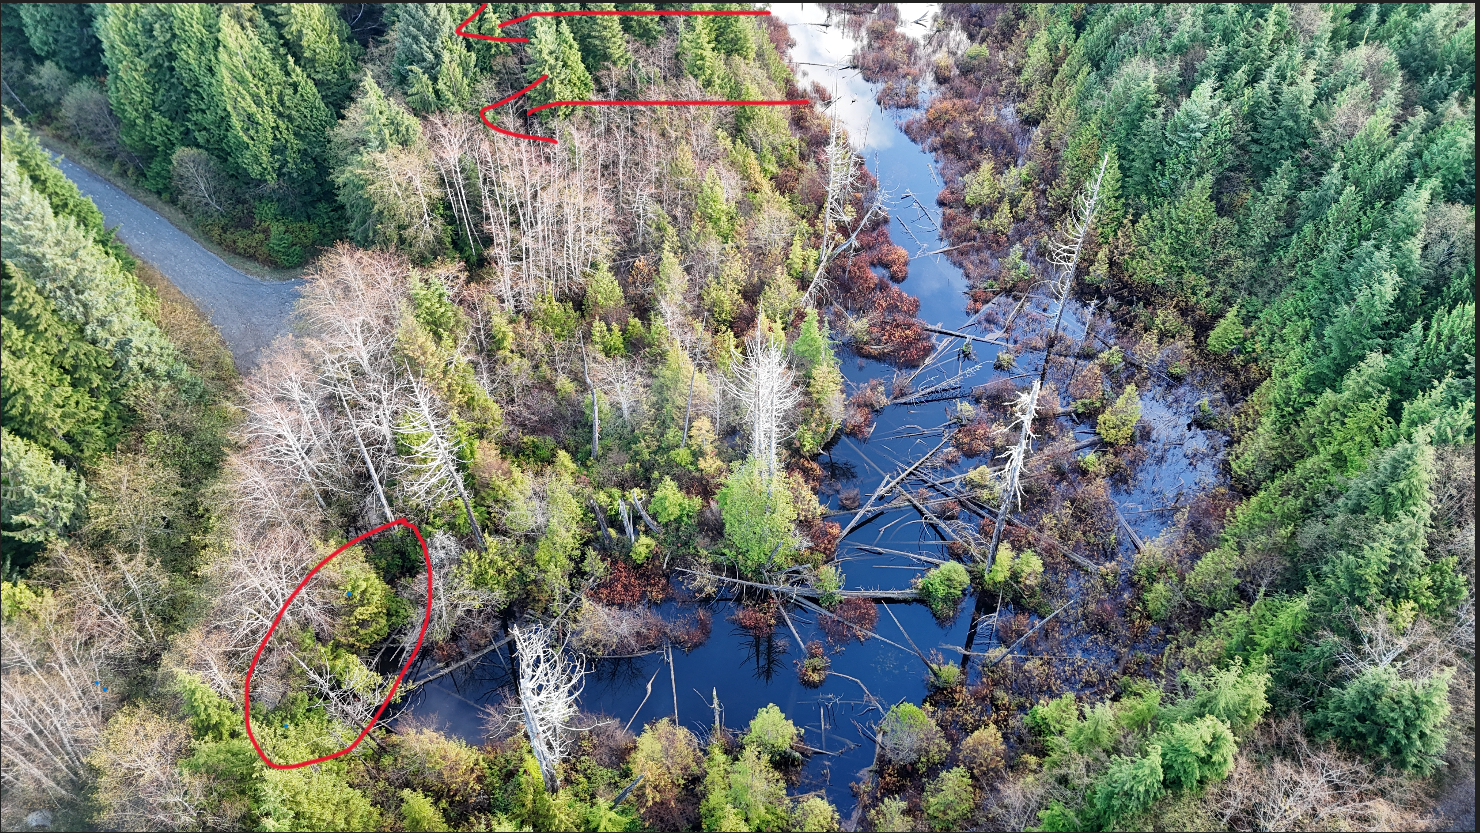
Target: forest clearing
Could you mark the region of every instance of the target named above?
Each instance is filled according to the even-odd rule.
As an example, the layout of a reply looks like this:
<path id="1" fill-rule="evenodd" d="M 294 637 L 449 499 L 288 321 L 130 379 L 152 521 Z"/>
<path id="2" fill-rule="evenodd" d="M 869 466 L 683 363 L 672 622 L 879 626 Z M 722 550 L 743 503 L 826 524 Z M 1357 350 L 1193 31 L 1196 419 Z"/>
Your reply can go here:
<path id="1" fill-rule="evenodd" d="M 6 4 L 0 8 L 3 96 L 3 598 L 0 605 L 0 827 L 18 829 L 545 830 L 1449 830 L 1474 826 L 1474 11 L 1472 5 L 494 4 Z M 692 102 L 702 106 L 569 106 L 633 101 Z"/>

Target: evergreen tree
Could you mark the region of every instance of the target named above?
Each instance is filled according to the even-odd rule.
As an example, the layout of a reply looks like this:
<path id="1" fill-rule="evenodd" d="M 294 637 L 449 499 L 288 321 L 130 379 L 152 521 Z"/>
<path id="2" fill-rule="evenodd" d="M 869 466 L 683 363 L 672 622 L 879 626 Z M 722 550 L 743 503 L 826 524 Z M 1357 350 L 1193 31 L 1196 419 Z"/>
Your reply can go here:
<path id="1" fill-rule="evenodd" d="M 455 37 L 454 28 L 457 22 L 453 20 L 448 4 L 440 3 L 418 3 L 402 5 L 393 36 L 395 51 L 391 67 L 393 79 L 408 93 L 412 79 L 411 67 L 418 69 L 428 78 L 436 79 L 446 59 L 448 40 Z"/>
<path id="2" fill-rule="evenodd" d="M 708 27 L 716 50 L 722 54 L 736 56 L 748 61 L 755 58 L 755 35 L 751 20 L 748 16 L 738 15 L 719 15 L 708 18 Z M 722 3 L 711 6 L 716 10 L 732 11 L 749 9 L 749 4 L 737 3 Z"/>
<path id="3" fill-rule="evenodd" d="M 646 44 L 656 43 L 662 32 L 662 26 L 658 17 L 652 16 L 622 16 L 618 18 L 622 28 L 629 36 Z M 653 11 L 656 4 L 648 3 L 621 3 L 613 5 L 622 10 L 643 11 Z"/>
<path id="4" fill-rule="evenodd" d="M 1313 723 L 1316 729 L 1361 751 L 1419 773 L 1431 772 L 1443 763 L 1439 758 L 1447 743 L 1448 685 L 1453 671 L 1447 669 L 1439 675 L 1420 682 L 1402 679 L 1394 667 L 1388 665 L 1370 668 L 1326 700 Z"/>
<path id="5" fill-rule="evenodd" d="M 721 83 L 724 65 L 716 51 L 707 17 L 682 18 L 678 47 L 680 58 L 687 73 L 698 81 L 704 88 L 712 91 L 718 88 Z"/>
<path id="6" fill-rule="evenodd" d="M 168 117 L 169 108 L 161 106 L 167 96 L 179 92 L 167 44 L 161 43 L 158 33 L 167 11 L 159 5 L 119 4 L 108 8 L 98 28 L 108 69 L 108 92 L 113 111 L 120 121 L 119 132 L 124 145 L 143 158 L 147 167 L 145 183 L 150 189 L 162 193 L 168 188 L 170 160 L 183 139 L 184 125 Z"/>
<path id="7" fill-rule="evenodd" d="M 411 146 L 421 140 L 421 126 L 418 120 L 402 106 L 385 96 L 367 70 L 362 80 L 360 92 L 330 135 L 331 154 L 337 165 L 343 165 L 361 154 Z"/>
<path id="8" fill-rule="evenodd" d="M 531 60 L 527 67 L 527 78 L 531 83 L 544 74 L 548 79 L 530 92 L 536 105 L 559 101 L 590 100 L 594 92 L 593 82 L 582 61 L 580 50 L 570 30 L 562 20 L 549 18 L 537 18 L 533 20 L 529 51 Z M 560 116 L 568 112 L 564 107 L 543 111 L 547 119 Z"/>
<path id="9" fill-rule="evenodd" d="M 622 67 L 630 63 L 631 57 L 626 45 L 624 32 L 617 16 L 576 16 L 567 20 L 579 46 L 583 63 L 589 74 L 594 77 L 606 65 L 611 64 Z M 597 11 L 611 11 L 616 8 L 614 3 L 590 3 L 581 5 L 584 10 Z"/>
<path id="10" fill-rule="evenodd" d="M 59 67 L 76 76 L 97 76 L 103 73 L 100 42 L 94 31 L 94 7 L 98 4 L 86 3 L 23 3 L 17 7 L 30 47 L 41 59 L 53 59 Z"/>
<path id="11" fill-rule="evenodd" d="M 0 354 L 0 399 L 4 400 L 3 425 L 6 430 L 51 452 L 86 464 L 110 447 L 121 426 L 121 407 L 110 357 L 83 338 L 80 327 L 59 317 L 52 305 L 29 278 L 4 263 L 0 295 Z"/>
<path id="12" fill-rule="evenodd" d="M 17 543 L 37 544 L 65 534 L 82 514 L 85 501 L 84 485 L 77 476 L 53 460 L 43 448 L 0 428 L 0 538 L 6 539 L 7 551 Z"/>
<path id="13" fill-rule="evenodd" d="M 329 5 L 308 3 L 279 3 L 272 6 L 279 29 L 292 57 L 314 83 L 326 106 L 336 113 L 341 112 L 355 87 L 356 61 L 361 49 L 351 39 L 348 27 Z"/>

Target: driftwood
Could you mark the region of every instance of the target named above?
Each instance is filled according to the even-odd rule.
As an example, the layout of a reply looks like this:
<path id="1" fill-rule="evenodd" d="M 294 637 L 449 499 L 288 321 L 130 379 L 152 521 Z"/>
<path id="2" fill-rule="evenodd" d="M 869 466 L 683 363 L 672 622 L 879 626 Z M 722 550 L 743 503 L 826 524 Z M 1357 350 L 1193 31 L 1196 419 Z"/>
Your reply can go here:
<path id="1" fill-rule="evenodd" d="M 1121 526 L 1126 531 L 1137 554 L 1145 549 L 1145 542 L 1134 529 L 1132 529 L 1117 505 L 1116 512 L 1116 517 Z"/>
<path id="2" fill-rule="evenodd" d="M 880 497 L 889 493 L 912 472 L 924 462 L 930 458 L 949 442 L 949 436 L 942 438 L 941 442 L 933 449 L 907 468 L 897 477 L 890 482 L 887 478 L 869 499 L 865 505 L 859 509 L 853 520 L 839 533 L 838 540 L 842 541 L 857 524 L 863 515 L 873 504 Z"/>
<path id="3" fill-rule="evenodd" d="M 653 520 L 639 502 L 637 496 L 637 492 L 635 488 L 632 491 L 632 503 L 643 520 L 650 530 L 655 534 L 661 534 L 661 529 L 657 523 Z"/>
<path id="4" fill-rule="evenodd" d="M 947 335 L 969 340 L 1002 347 L 1008 347 L 1012 346 L 1000 338 L 994 338 L 990 337 L 991 334 L 987 337 L 973 335 L 957 331 L 926 325 L 922 325 L 921 329 L 938 334 Z"/>
<path id="5" fill-rule="evenodd" d="M 1036 625 L 1017 640 L 1000 656 L 986 665 L 983 670 L 984 671 L 993 667 L 1007 657 L 1029 637 L 1060 612 L 1067 608 L 1073 602 L 1071 600 L 1042 620 Z"/>
<path id="6" fill-rule="evenodd" d="M 448 667 L 437 672 L 425 678 L 409 684 L 407 688 L 423 685 L 448 674 L 480 658 L 512 641 L 513 637 L 509 636 Z"/>

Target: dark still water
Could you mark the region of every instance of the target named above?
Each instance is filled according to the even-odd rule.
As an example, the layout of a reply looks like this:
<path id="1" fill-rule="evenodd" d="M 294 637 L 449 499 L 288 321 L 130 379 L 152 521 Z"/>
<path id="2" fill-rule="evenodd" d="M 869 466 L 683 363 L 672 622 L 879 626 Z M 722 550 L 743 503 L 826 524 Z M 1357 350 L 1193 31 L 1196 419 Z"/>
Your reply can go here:
<path id="1" fill-rule="evenodd" d="M 723 599 L 701 605 L 712 615 L 712 636 L 689 653 L 673 649 L 671 666 L 663 653 L 597 662 L 586 680 L 582 708 L 639 731 L 645 723 L 673 715 L 702 737 L 715 720 L 712 699 L 718 698 L 725 726 L 742 730 L 759 708 L 774 703 L 803 730 L 806 745 L 831 754 L 810 755 L 798 793 L 821 789 L 847 818 L 855 803 L 849 786 L 874 759 L 873 743 L 860 728 L 871 730 L 888 707 L 902 700 L 920 702 L 926 695 L 926 667 L 914 649 L 957 663 L 968 639 L 974 599 L 968 598 L 953 621 L 941 625 L 924 605 L 913 603 L 881 604 L 875 632 L 882 638 L 830 647 L 831 672 L 819 689 L 801 686 L 795 666 L 806 654 L 783 619 L 770 639 L 759 639 L 729 621 L 735 606 Z M 791 56 L 804 87 L 816 81 L 835 93 L 833 106 L 891 202 L 891 236 L 913 256 L 944 248 L 935 197 L 942 187 L 933 162 L 898 126 L 912 111 L 885 111 L 874 102 L 874 87 L 848 66 L 862 32 L 814 5 L 777 4 L 773 9 L 797 41 Z M 935 447 L 957 404 L 947 399 L 926 404 L 890 406 L 875 415 L 875 427 L 867 442 L 844 436 L 819 460 L 827 474 L 821 500 L 839 512 L 840 493 L 857 488 L 864 501 L 882 482 Z M 1128 489 L 1117 489 L 1115 500 L 1129 510 L 1160 505 L 1216 479 L 1222 440 L 1185 424 L 1197 398 L 1185 388 L 1145 391 L 1142 404 L 1153 427 L 1150 455 Z M 946 560 L 945 541 L 906 503 L 855 527 L 837 550 L 847 589 L 905 589 L 929 565 L 902 555 L 865 550 L 875 548 Z M 499 702 L 513 692 L 507 656 L 495 653 L 414 691 L 399 708 L 398 717 L 430 722 L 477 745 L 486 735 L 479 707 Z M 960 357 L 960 340 L 941 334 L 942 357 L 913 380 L 915 391 L 969 369 L 958 393 L 967 402 L 972 387 L 1012 376 L 1037 377 L 1042 355 L 1016 344 L 1051 325 L 1051 306 L 1034 302 L 1011 336 L 1019 362 L 1016 370 L 994 371 L 995 345 L 974 344 L 974 357 Z M 920 299 L 920 319 L 954 331 L 966 325 L 966 279 L 943 255 L 914 257 L 903 289 Z M 839 352 L 850 388 L 895 377 L 895 368 Z M 936 4 L 904 4 L 901 16 L 906 33 L 920 40 L 932 30 Z M 825 639 L 813 615 L 792 608 L 789 618 L 803 642 Z M 932 465 L 932 476 L 942 479 L 994 461 L 987 456 Z M 1079 340 L 1087 332 L 1084 311 L 1072 299 L 1064 313 L 1062 331 Z M 1153 538 L 1171 518 L 1152 513 L 1129 516 L 1142 537 Z M 659 611 L 669 620 L 695 614 L 695 604 L 666 603 Z M 993 627 L 983 627 L 972 649 L 981 652 L 998 645 Z M 1064 417 L 1058 430 L 1093 437 L 1092 426 Z M 1078 647 L 1087 662 L 1103 662 L 1106 650 L 1087 641 Z M 429 676 L 437 667 L 423 658 L 410 678 Z M 1097 320 L 1097 329 L 1113 338 L 1113 325 Z M 851 512 L 832 518 L 846 526 Z M 1189 443 L 1204 455 L 1182 453 Z M 1068 380 L 1050 375 L 1061 391 Z"/>

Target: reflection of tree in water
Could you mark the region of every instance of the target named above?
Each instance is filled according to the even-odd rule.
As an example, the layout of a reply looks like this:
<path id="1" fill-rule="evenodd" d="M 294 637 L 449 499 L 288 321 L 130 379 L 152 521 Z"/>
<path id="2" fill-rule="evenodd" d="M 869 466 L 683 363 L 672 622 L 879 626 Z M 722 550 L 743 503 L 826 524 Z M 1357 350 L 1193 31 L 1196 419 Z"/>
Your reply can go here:
<path id="1" fill-rule="evenodd" d="M 835 459 L 830 449 L 825 456 L 817 458 L 818 463 L 825 473 L 827 477 L 839 483 L 846 483 L 857 478 L 857 468 L 854 463 L 845 459 Z"/>
<path id="2" fill-rule="evenodd" d="M 661 654 L 655 653 L 633 657 L 603 658 L 593 663 L 591 667 L 591 675 L 597 683 L 605 685 L 624 686 L 636 683 L 640 688 L 652 674 L 652 669 L 646 667 L 651 657 L 658 657 L 661 661 Z"/>
<path id="3" fill-rule="evenodd" d="M 785 638 L 779 638 L 774 634 L 766 636 L 760 636 L 742 628 L 736 628 L 733 633 L 744 642 L 748 639 L 746 664 L 754 663 L 756 678 L 768 683 L 772 680 L 776 673 L 784 667 L 784 657 L 788 653 L 789 643 Z"/>

